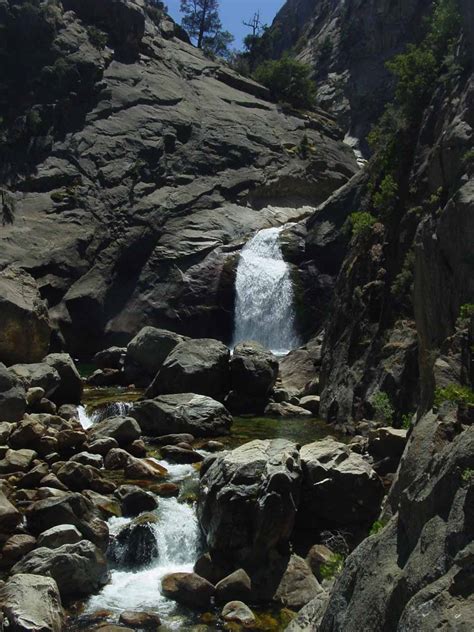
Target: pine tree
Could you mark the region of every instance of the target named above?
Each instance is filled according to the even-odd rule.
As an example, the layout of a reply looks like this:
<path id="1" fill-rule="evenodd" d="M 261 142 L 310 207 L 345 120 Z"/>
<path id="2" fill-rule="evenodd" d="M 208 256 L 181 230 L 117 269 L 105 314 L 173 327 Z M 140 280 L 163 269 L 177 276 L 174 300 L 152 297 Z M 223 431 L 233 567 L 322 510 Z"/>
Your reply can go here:
<path id="1" fill-rule="evenodd" d="M 196 40 L 197 48 L 203 48 L 205 42 L 214 37 L 222 31 L 222 26 L 219 16 L 219 4 L 218 0 L 181 0 L 181 5 L 180 9 L 184 16 L 182 20 L 182 25 L 187 31 L 192 39 Z"/>

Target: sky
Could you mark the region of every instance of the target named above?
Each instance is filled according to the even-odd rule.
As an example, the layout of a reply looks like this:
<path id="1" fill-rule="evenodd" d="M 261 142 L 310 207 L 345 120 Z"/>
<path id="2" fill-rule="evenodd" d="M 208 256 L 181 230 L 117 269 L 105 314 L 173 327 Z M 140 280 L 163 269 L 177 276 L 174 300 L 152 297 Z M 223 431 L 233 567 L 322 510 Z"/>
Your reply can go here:
<path id="1" fill-rule="evenodd" d="M 265 24 L 270 25 L 277 12 L 283 5 L 285 0 L 220 0 L 220 15 L 224 30 L 228 30 L 234 35 L 235 39 L 233 47 L 241 49 L 243 38 L 249 33 L 249 29 L 242 24 L 242 20 L 250 21 L 256 11 L 260 10 L 261 21 Z M 164 0 L 168 8 L 170 15 L 179 23 L 182 17 L 179 11 L 180 0 Z"/>

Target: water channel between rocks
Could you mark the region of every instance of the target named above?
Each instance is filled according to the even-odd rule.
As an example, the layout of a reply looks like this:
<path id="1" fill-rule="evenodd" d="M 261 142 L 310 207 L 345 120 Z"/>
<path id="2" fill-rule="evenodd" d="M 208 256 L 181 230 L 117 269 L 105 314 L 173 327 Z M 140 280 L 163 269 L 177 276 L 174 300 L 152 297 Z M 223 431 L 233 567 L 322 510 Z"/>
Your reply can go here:
<path id="1" fill-rule="evenodd" d="M 100 592 L 74 607 L 73 624 L 72 630 L 87 630 L 103 619 L 116 623 L 121 612 L 125 610 L 149 610 L 158 613 L 162 621 L 160 631 L 185 630 L 195 630 L 201 632 L 219 629 L 219 623 L 212 612 L 202 614 L 190 611 L 163 596 L 160 591 L 163 576 L 171 572 L 191 572 L 196 560 L 205 549 L 195 510 L 195 499 L 199 478 L 198 469 L 192 465 L 176 465 L 161 459 L 155 447 L 149 446 L 152 454 L 168 471 L 167 481 L 180 484 L 180 495 L 176 498 L 158 498 L 159 505 L 155 512 L 158 521 L 153 526 L 158 549 L 158 557 L 139 570 L 131 570 L 112 563 L 110 581 Z M 302 445 L 334 434 L 324 422 L 314 418 L 293 419 L 244 417 L 235 417 L 230 436 L 218 438 L 230 449 L 256 439 L 287 438 Z M 132 402 L 140 396 L 140 392 L 132 389 L 88 389 L 85 394 L 84 402 L 80 409 L 81 423 L 87 428 L 107 417 L 126 413 Z M 261 625 L 260 630 L 282 631 L 288 622 L 287 611 L 264 611 L 256 609 Z M 110 535 L 114 536 L 120 529 L 131 522 L 132 518 L 114 517 L 109 520 Z M 207 454 L 198 447 L 204 442 L 196 441 L 195 446 L 202 455 Z"/>

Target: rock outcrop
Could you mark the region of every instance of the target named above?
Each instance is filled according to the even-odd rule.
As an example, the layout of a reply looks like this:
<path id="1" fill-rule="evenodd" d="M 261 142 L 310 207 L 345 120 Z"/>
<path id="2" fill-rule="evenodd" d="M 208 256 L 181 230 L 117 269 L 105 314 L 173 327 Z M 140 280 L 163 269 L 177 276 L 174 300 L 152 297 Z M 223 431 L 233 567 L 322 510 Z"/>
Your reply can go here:
<path id="1" fill-rule="evenodd" d="M 37 362 L 43 359 L 49 348 L 51 331 L 47 307 L 40 295 L 37 283 L 31 275 L 16 266 L 10 266 L 0 272 L 0 361 L 7 365 Z"/>
<path id="2" fill-rule="evenodd" d="M 26 394 L 24 386 L 20 379 L 9 371 L 4 364 L 0 363 L 0 420 L 8 422 L 17 422 L 22 418 L 26 410 L 27 403 L 26 400 Z"/>
<path id="3" fill-rule="evenodd" d="M 169 328 L 190 335 L 226 337 L 230 336 L 234 253 L 225 251 L 225 245 L 238 243 L 256 229 L 287 221 L 296 212 L 255 211 L 268 201 L 317 203 L 346 181 L 358 169 L 351 150 L 342 143 L 342 133 L 323 115 L 287 114 L 265 99 L 265 89 L 211 60 L 182 39 L 180 30 L 167 19 L 155 23 L 142 0 L 108 1 L 91 10 L 91 3 L 63 0 L 51 14 L 36 0 L 27 6 L 44 48 L 16 45 L 25 17 L 16 4 L 2 4 L 0 19 L 10 43 L 3 90 L 12 96 L 2 114 L 7 129 L 16 130 L 15 140 L 7 138 L 1 176 L 9 211 L 0 239 L 0 269 L 15 261 L 35 277 L 59 335 L 54 339 L 75 354 L 88 355 L 104 347 L 104 343 L 123 345 L 145 325 Z M 298 149 L 305 135 L 318 149 L 317 155 L 301 156 Z"/>
<path id="4" fill-rule="evenodd" d="M 247 562 L 265 558 L 275 547 L 287 545 L 294 525 L 301 487 L 301 468 L 299 454 L 295 444 L 285 440 L 255 440 L 225 454 L 208 457 L 202 465 L 198 508 L 198 517 L 206 535 L 207 544 L 211 553 L 217 553 L 234 561 Z"/>

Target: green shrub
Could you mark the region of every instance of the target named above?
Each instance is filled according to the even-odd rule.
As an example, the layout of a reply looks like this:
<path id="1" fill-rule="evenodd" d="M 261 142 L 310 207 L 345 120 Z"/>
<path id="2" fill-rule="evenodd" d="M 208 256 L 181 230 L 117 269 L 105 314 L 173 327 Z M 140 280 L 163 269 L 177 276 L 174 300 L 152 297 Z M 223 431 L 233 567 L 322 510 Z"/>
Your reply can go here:
<path id="1" fill-rule="evenodd" d="M 331 557 L 329 561 L 321 565 L 320 569 L 321 577 L 327 580 L 331 579 L 336 576 L 339 575 L 343 568 L 344 563 L 344 559 L 343 555 L 338 553 L 334 553 Z"/>
<path id="2" fill-rule="evenodd" d="M 349 217 L 349 223 L 351 231 L 352 236 L 355 237 L 368 233 L 377 220 L 371 213 L 362 211 L 352 213 Z"/>
<path id="3" fill-rule="evenodd" d="M 391 294 L 396 300 L 401 301 L 412 293 L 414 277 L 415 253 L 413 249 L 412 249 L 407 252 L 405 257 L 401 271 L 395 278 L 391 287 Z"/>
<path id="4" fill-rule="evenodd" d="M 474 404 L 474 391 L 468 387 L 459 385 L 453 383 L 444 388 L 440 388 L 436 389 L 434 403 L 437 408 L 444 402 L 453 402 L 459 404 Z"/>
<path id="5" fill-rule="evenodd" d="M 378 211 L 381 216 L 389 216 L 395 206 L 397 200 L 399 187 L 393 176 L 389 174 L 382 179 L 377 191 L 373 194 L 373 200 L 374 208 Z"/>
<path id="6" fill-rule="evenodd" d="M 401 420 L 402 424 L 402 428 L 407 430 L 411 427 L 412 423 L 413 413 L 408 413 L 403 415 Z"/>
<path id="7" fill-rule="evenodd" d="M 466 468 L 462 473 L 461 477 L 464 482 L 469 483 L 473 482 L 474 480 L 474 469 L 470 468 Z"/>
<path id="8" fill-rule="evenodd" d="M 386 521 L 380 520 L 376 520 L 372 525 L 372 526 L 369 533 L 370 536 L 379 533 L 386 525 Z"/>
<path id="9" fill-rule="evenodd" d="M 311 68 L 286 54 L 282 59 L 267 61 L 257 67 L 254 73 L 254 79 L 258 82 L 266 86 L 270 91 L 273 98 L 281 102 L 288 103 L 297 108 L 309 108 L 313 105 L 315 93 L 315 86 L 310 76 L 311 72 Z"/>
<path id="10" fill-rule="evenodd" d="M 462 161 L 463 165 L 467 167 L 468 166 L 474 164 L 474 148 L 472 148 L 464 153 L 462 157 Z"/>
<path id="11" fill-rule="evenodd" d="M 394 412 L 395 412 L 389 397 L 387 393 L 383 391 L 378 391 L 372 398 L 371 402 L 375 412 L 375 420 L 385 422 L 391 424 L 393 420 Z"/>
<path id="12" fill-rule="evenodd" d="M 466 320 L 470 319 L 473 314 L 474 316 L 474 304 L 463 304 L 460 308 L 460 314 L 459 316 L 461 320 Z"/>
<path id="13" fill-rule="evenodd" d="M 93 46 L 98 49 L 102 50 L 106 47 L 108 40 L 107 34 L 103 31 L 94 26 L 89 26 L 87 30 L 89 39 Z"/>

